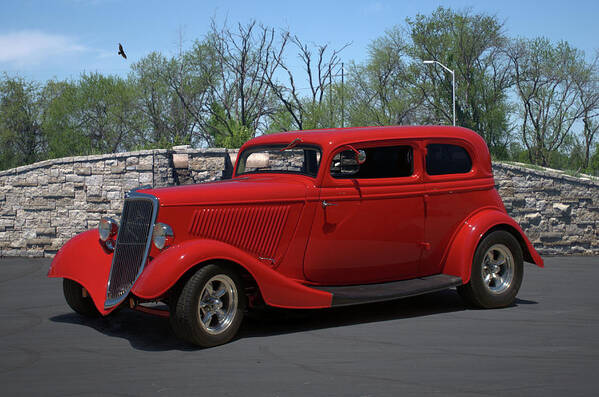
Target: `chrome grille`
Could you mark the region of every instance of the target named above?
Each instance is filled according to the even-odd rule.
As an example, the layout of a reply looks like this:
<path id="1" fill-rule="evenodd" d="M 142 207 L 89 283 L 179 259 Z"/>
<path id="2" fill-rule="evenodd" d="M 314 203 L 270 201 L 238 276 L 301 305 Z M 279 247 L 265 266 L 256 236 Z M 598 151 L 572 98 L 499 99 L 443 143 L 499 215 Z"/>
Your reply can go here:
<path id="1" fill-rule="evenodd" d="M 131 193 L 125 201 L 116 243 L 108 285 L 105 307 L 112 307 L 124 300 L 144 267 L 151 241 L 151 232 L 156 217 L 157 207 L 156 197 L 138 193 Z"/>

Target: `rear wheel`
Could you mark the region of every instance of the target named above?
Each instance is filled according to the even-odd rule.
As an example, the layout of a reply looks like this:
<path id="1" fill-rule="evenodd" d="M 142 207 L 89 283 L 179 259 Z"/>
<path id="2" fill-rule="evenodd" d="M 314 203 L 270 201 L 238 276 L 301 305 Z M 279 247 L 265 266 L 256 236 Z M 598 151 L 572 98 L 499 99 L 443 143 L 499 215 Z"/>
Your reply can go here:
<path id="1" fill-rule="evenodd" d="M 226 267 L 214 264 L 209 264 L 199 269 L 183 286 L 177 296 L 173 296 L 173 300 L 170 305 L 171 314 L 170 320 L 173 331 L 180 338 L 190 343 L 204 347 L 211 347 L 228 342 L 235 336 L 241 324 L 246 306 L 246 300 L 240 279 L 236 272 Z"/>
<path id="2" fill-rule="evenodd" d="M 523 257 L 520 245 L 513 235 L 505 231 L 495 231 L 486 236 L 477 247 L 472 264 L 470 282 L 457 288 L 459 294 L 469 305 L 479 308 L 495 308 L 509 306 L 514 302 L 523 278 Z"/>
<path id="3" fill-rule="evenodd" d="M 98 317 L 100 314 L 91 298 L 88 294 L 84 295 L 84 288 L 78 283 L 72 280 L 64 278 L 63 281 L 63 292 L 68 305 L 76 312 L 85 316 L 92 317 Z"/>

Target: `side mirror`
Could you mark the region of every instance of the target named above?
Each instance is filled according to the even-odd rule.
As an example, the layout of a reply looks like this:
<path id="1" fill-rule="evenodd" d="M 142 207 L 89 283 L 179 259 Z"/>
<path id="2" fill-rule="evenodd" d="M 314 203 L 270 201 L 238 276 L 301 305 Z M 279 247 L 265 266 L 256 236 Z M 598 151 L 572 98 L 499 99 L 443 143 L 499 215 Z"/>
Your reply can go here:
<path id="1" fill-rule="evenodd" d="M 359 165 L 361 165 L 365 163 L 366 161 L 366 153 L 364 150 L 360 149 L 356 155 L 356 160 Z"/>
<path id="2" fill-rule="evenodd" d="M 350 177 L 358 173 L 360 169 L 360 165 L 364 164 L 366 160 L 366 152 L 363 150 L 358 150 L 350 145 L 346 146 L 350 149 L 338 153 L 333 160 L 330 172 L 333 177 L 342 178 Z"/>
<path id="3" fill-rule="evenodd" d="M 358 150 L 352 146 L 351 145 L 347 145 L 350 149 L 350 150 L 354 152 L 354 156 L 357 164 L 360 165 L 364 164 L 366 160 L 366 153 L 363 149 Z"/>

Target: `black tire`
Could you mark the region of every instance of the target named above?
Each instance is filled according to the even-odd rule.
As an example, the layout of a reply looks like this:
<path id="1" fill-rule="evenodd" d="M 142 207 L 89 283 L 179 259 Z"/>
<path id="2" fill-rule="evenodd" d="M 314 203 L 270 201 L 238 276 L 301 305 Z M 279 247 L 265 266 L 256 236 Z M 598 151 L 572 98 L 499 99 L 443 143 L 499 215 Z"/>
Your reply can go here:
<path id="1" fill-rule="evenodd" d="M 225 266 L 209 264 L 199 269 L 184 283 L 179 292 L 175 289 L 170 304 L 170 323 L 174 333 L 179 338 L 189 343 L 203 347 L 212 347 L 229 342 L 236 334 L 242 322 L 246 305 L 246 298 L 240 277 L 235 271 Z"/>
<path id="2" fill-rule="evenodd" d="M 506 231 L 495 231 L 487 235 L 479 244 L 476 250 L 472 264 L 470 281 L 466 284 L 457 288 L 458 293 L 468 305 L 477 308 L 498 308 L 512 305 L 515 300 L 523 279 L 523 256 L 520 244 L 512 234 Z"/>
<path id="3" fill-rule="evenodd" d="M 64 278 L 63 281 L 63 292 L 67 303 L 75 312 L 88 317 L 98 317 L 100 314 L 90 296 L 83 296 L 83 287 L 78 283 L 72 280 Z"/>

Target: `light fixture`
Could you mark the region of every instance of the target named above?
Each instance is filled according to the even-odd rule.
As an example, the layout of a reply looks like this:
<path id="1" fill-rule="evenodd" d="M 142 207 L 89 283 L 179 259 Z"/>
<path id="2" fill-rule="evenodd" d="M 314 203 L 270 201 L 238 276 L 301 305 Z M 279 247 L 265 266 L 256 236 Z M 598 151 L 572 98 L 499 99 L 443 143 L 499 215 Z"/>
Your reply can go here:
<path id="1" fill-rule="evenodd" d="M 174 239 L 174 234 L 172 229 L 169 225 L 162 223 L 156 223 L 154 227 L 152 236 L 155 247 L 161 250 L 171 245 Z"/>
<path id="2" fill-rule="evenodd" d="M 441 63 L 437 61 L 433 60 L 424 60 L 423 63 L 426 64 L 437 64 L 444 68 L 447 71 L 452 75 L 452 92 L 453 114 L 453 126 L 457 125 L 456 124 L 456 120 L 455 99 L 455 74 L 453 70 L 447 67 Z"/>
<path id="3" fill-rule="evenodd" d="M 115 245 L 114 238 L 118 232 L 118 223 L 111 218 L 107 217 L 102 217 L 99 223 L 98 230 L 100 239 L 104 244 L 106 248 L 113 252 Z"/>

